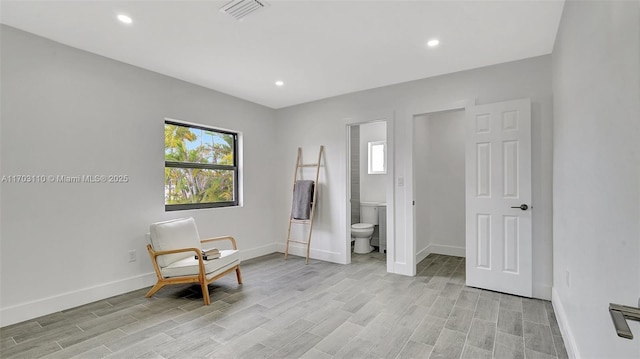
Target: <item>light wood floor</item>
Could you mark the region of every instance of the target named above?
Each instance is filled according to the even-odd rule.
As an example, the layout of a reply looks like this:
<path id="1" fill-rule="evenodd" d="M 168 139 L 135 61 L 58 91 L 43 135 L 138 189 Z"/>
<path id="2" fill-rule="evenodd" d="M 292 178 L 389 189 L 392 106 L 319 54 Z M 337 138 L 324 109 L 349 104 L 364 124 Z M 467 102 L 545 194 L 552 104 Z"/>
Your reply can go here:
<path id="1" fill-rule="evenodd" d="M 416 278 L 387 274 L 384 257 L 377 253 L 364 255 L 354 254 L 352 265 L 340 265 L 312 260 L 308 266 L 299 256 L 283 260 L 282 254 L 274 254 L 243 262 L 242 268 L 245 285 L 237 286 L 234 274 L 210 285 L 212 305 L 204 307 L 198 286 L 181 285 L 166 287 L 150 299 L 144 298 L 146 289 L 125 294 L 0 329 L 1 358 L 8 358 L 235 358 L 551 358 L 567 358 L 552 306 L 549 302 L 512 296 L 464 286 L 464 258 L 431 255 L 420 263 Z"/>

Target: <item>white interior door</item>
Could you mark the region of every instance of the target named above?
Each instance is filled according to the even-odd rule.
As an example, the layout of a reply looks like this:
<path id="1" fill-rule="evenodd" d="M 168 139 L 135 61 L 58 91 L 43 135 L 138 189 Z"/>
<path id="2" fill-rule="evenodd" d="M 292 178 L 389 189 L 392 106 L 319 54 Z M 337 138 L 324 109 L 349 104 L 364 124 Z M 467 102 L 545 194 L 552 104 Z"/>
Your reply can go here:
<path id="1" fill-rule="evenodd" d="M 528 297 L 532 297 L 532 241 L 531 178 L 531 108 L 529 99 L 520 100 L 467 107 L 467 121 L 465 167 L 466 179 L 466 285 Z"/>

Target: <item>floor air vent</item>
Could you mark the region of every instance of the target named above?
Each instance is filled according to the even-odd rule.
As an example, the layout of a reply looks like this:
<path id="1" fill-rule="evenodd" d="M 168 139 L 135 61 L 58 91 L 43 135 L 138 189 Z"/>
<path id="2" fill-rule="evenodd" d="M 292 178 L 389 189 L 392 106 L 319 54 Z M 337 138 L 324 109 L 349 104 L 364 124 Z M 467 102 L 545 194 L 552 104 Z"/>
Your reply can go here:
<path id="1" fill-rule="evenodd" d="M 239 21 L 245 18 L 245 17 L 262 9 L 267 5 L 264 1 L 252 0 L 233 0 L 228 3 L 221 8 L 220 11 L 229 15 Z"/>

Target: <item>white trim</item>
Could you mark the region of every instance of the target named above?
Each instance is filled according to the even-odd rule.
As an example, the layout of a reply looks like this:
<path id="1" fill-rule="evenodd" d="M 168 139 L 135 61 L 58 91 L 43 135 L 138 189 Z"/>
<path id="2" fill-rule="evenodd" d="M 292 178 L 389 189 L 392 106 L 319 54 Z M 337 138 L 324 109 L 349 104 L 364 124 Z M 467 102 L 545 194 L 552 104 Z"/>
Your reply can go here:
<path id="1" fill-rule="evenodd" d="M 310 258 L 334 263 L 342 264 L 342 257 L 341 253 L 323 250 L 321 250 L 310 248 Z M 299 256 L 305 258 L 306 256 L 306 246 L 295 243 L 289 243 L 289 255 Z M 284 254 L 285 250 L 285 244 L 283 243 L 281 244 L 277 244 L 278 248 L 277 252 Z"/>
<path id="2" fill-rule="evenodd" d="M 433 105 L 429 105 L 412 108 L 408 113 L 411 120 L 416 116 L 435 113 L 440 112 L 456 110 L 461 110 L 465 109 L 470 106 L 475 104 L 475 100 L 459 100 L 455 101 Z"/>
<path id="3" fill-rule="evenodd" d="M 419 251 L 416 255 L 416 264 L 420 263 L 423 260 L 430 254 L 431 254 L 430 250 L 430 246 L 427 246 L 427 247 Z"/>
<path id="4" fill-rule="evenodd" d="M 453 246 L 442 245 L 436 244 L 430 244 L 427 248 L 430 253 L 452 256 L 461 257 L 466 257 L 466 251 L 465 247 Z"/>
<path id="5" fill-rule="evenodd" d="M 273 243 L 271 244 L 262 246 L 254 248 L 248 249 L 240 249 L 240 256 L 241 260 L 246 260 L 258 257 L 276 252 L 278 252 L 279 247 L 277 243 Z"/>
<path id="6" fill-rule="evenodd" d="M 395 215 L 396 211 L 396 199 L 394 183 L 396 174 L 395 159 L 395 155 L 396 151 L 395 142 L 396 114 L 393 110 L 389 115 L 386 128 L 387 154 L 387 165 L 386 208 L 387 244 L 386 242 L 387 254 L 387 272 L 392 273 L 399 273 L 394 269 L 397 267 L 395 261 L 390 259 L 395 258 L 395 248 L 397 244 Z"/>
<path id="7" fill-rule="evenodd" d="M 76 307 L 115 296 L 144 288 L 149 287 L 156 283 L 156 276 L 154 272 L 150 272 L 119 280 L 101 284 L 44 298 L 7 307 L 0 309 L 0 327 L 3 327 L 60 311 Z M 272 244 L 246 250 L 244 249 L 240 252 L 241 260 L 246 260 L 277 252 L 279 248 L 278 244 L 272 242 Z M 284 253 L 284 244 L 281 244 L 282 250 Z"/>
<path id="8" fill-rule="evenodd" d="M 342 248 L 344 255 L 342 256 L 343 260 L 339 263 L 350 264 L 351 262 L 351 251 L 350 230 L 352 205 L 351 204 L 351 173 L 350 169 L 351 165 L 351 130 L 352 126 L 357 125 L 348 123 L 345 125 L 346 130 L 345 167 L 346 180 L 345 185 L 345 190 L 346 200 L 345 198 L 346 207 L 345 212 L 346 216 L 345 223 L 345 239 Z"/>
<path id="9" fill-rule="evenodd" d="M 573 334 L 567 319 L 567 316 L 558 292 L 552 288 L 552 303 L 565 346 L 569 358 L 579 358 L 581 357 L 577 348 L 576 342 Z"/>
<path id="10" fill-rule="evenodd" d="M 466 253 L 464 247 L 452 246 L 441 245 L 435 244 L 429 244 L 428 246 L 421 250 L 416 254 L 416 264 L 419 263 L 423 260 L 430 254 L 434 253 L 435 254 L 439 254 L 460 257 L 464 258 Z"/>
<path id="11" fill-rule="evenodd" d="M 433 253 L 438 254 L 443 254 L 449 256 L 460 257 L 464 257 L 466 253 L 465 248 L 463 247 L 450 246 L 446 246 L 438 244 L 429 244 L 428 246 L 416 253 L 416 264 L 419 263 L 426 258 L 429 254 Z"/>
<path id="12" fill-rule="evenodd" d="M 36 318 L 45 315 L 97 301 L 150 286 L 156 282 L 156 276 L 154 272 L 150 272 L 121 280 L 106 283 L 72 291 L 36 300 L 7 307 L 0 310 L 0 326 L 5 326 Z"/>
<path id="13" fill-rule="evenodd" d="M 421 115 L 453 110 L 462 110 L 466 111 L 467 107 L 475 103 L 475 100 L 461 100 L 444 103 L 431 105 L 421 105 L 414 107 L 408 109 L 405 116 L 406 136 L 406 152 L 409 158 L 406 164 L 405 177 L 406 194 L 405 209 L 406 213 L 405 217 L 406 221 L 405 226 L 408 239 L 407 247 L 407 257 L 409 261 L 414 263 L 407 263 L 412 266 L 413 275 L 415 275 L 416 267 L 419 262 L 418 258 L 426 253 L 425 257 L 432 251 L 435 253 L 466 257 L 465 248 L 462 248 L 463 254 L 459 254 L 459 249 L 449 249 L 452 251 L 446 253 L 436 252 L 436 250 L 441 251 L 450 250 L 443 248 L 447 246 L 430 245 L 419 253 L 421 254 L 416 253 L 416 236 L 414 203 L 415 197 L 415 188 L 414 169 L 415 165 L 414 146 L 414 131 L 415 117 Z"/>

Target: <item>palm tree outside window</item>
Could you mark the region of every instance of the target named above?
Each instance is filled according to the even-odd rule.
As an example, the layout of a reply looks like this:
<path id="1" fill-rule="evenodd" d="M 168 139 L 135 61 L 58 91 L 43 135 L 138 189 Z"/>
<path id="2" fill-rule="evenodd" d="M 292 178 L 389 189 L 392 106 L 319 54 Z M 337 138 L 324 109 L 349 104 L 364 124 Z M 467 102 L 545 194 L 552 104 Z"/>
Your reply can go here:
<path id="1" fill-rule="evenodd" d="M 164 125 L 165 135 L 165 211 L 219 207 L 238 206 L 238 158 L 237 153 L 238 133 L 196 125 L 181 123 L 167 120 Z"/>

